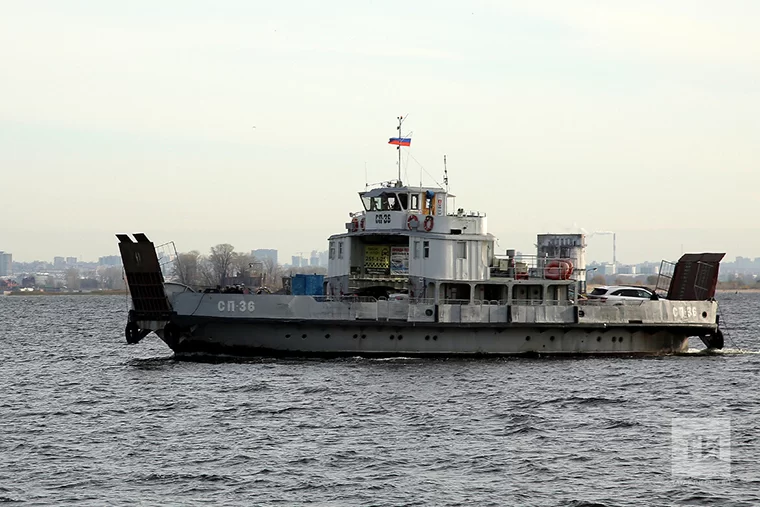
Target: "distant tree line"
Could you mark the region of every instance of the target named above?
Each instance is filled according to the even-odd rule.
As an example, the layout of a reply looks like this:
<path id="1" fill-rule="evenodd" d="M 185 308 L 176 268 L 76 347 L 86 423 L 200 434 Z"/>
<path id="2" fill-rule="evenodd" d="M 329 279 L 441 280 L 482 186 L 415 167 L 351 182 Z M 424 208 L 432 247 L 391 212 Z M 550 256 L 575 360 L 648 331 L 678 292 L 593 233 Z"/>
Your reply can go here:
<path id="1" fill-rule="evenodd" d="M 174 281 L 194 287 L 211 287 L 238 284 L 255 287 L 264 286 L 275 290 L 281 288 L 283 277 L 298 273 L 309 273 L 326 274 L 326 269 L 319 267 L 307 267 L 286 269 L 269 259 L 259 259 L 247 253 L 236 252 L 232 244 L 224 243 L 211 247 L 207 255 L 203 255 L 197 250 L 181 253 L 176 256 L 170 270 L 169 277 Z"/>

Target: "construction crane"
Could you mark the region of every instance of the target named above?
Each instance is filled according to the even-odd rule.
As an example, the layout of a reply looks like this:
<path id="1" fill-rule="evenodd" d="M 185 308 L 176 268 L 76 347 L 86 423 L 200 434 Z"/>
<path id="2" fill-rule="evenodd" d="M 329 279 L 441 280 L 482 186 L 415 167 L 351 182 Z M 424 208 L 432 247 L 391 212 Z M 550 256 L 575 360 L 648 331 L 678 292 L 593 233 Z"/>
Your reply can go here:
<path id="1" fill-rule="evenodd" d="M 611 231 L 596 231 L 589 234 L 588 238 L 592 237 L 596 235 L 612 235 L 612 262 L 613 266 L 617 266 L 616 257 L 616 233 Z"/>

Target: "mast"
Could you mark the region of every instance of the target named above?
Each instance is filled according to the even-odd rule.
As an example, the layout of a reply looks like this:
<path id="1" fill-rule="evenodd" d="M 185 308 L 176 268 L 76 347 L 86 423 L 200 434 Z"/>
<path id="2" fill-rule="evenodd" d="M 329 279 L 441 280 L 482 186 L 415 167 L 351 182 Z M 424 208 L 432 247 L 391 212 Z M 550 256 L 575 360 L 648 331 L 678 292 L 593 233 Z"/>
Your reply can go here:
<path id="1" fill-rule="evenodd" d="M 397 147 L 398 157 L 398 181 L 401 182 L 401 153 L 400 149 L 401 147 L 400 143 Z M 400 139 L 402 138 L 401 131 L 401 127 L 404 120 L 404 116 L 397 117 L 399 123 L 397 128 L 398 132 L 398 138 Z"/>

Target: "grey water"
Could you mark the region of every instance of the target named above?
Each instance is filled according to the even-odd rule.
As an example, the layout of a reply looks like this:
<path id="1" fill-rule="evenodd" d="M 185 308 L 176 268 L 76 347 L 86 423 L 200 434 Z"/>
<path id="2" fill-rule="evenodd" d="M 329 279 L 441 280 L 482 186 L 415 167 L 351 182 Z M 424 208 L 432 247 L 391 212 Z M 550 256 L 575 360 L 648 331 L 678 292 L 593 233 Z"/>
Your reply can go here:
<path id="1" fill-rule="evenodd" d="M 723 318 L 729 333 L 726 351 L 708 355 L 696 351 L 704 346 L 696 339 L 691 354 L 654 358 L 616 358 L 449 360 L 397 359 L 178 361 L 155 335 L 132 347 L 123 338 L 127 307 L 124 296 L 0 297 L 0 501 L 25 505 L 356 505 L 389 506 L 524 505 L 547 506 L 760 505 L 760 397 L 757 392 L 760 369 L 760 294 L 720 294 Z"/>

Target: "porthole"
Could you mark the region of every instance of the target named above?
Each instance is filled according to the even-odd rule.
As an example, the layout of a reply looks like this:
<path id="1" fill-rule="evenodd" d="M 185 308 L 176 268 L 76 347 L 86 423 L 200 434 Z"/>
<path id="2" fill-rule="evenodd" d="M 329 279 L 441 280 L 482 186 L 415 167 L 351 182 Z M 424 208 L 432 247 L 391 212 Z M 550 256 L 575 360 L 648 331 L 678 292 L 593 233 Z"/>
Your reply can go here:
<path id="1" fill-rule="evenodd" d="M 390 340 L 393 340 L 394 339 L 394 335 L 390 335 Z"/>
<path id="2" fill-rule="evenodd" d="M 304 339 L 308 336 L 306 334 L 302 334 L 302 339 Z"/>
<path id="3" fill-rule="evenodd" d="M 353 338 L 355 339 L 358 338 L 358 334 L 353 334 Z"/>
<path id="4" fill-rule="evenodd" d="M 398 338 L 396 339 L 401 340 L 403 339 L 403 335 L 398 335 Z"/>
<path id="5" fill-rule="evenodd" d="M 325 338 L 328 339 L 330 338 L 330 334 L 329 333 L 325 335 Z"/>
<path id="6" fill-rule="evenodd" d="M 554 342 L 553 341 L 555 340 L 555 336 L 550 336 L 550 341 Z"/>
<path id="7" fill-rule="evenodd" d="M 530 341 L 531 337 L 530 336 L 526 336 L 525 340 L 528 341 Z"/>
<path id="8" fill-rule="evenodd" d="M 425 340 L 430 340 L 430 335 L 426 335 L 425 338 Z"/>
<path id="9" fill-rule="evenodd" d="M 598 336 L 597 338 L 597 342 L 600 342 L 601 340 L 601 336 Z"/>
<path id="10" fill-rule="evenodd" d="M 438 339 L 437 335 L 434 335 L 433 338 L 434 342 L 435 341 Z"/>
<path id="11" fill-rule="evenodd" d="M 362 334 L 361 337 L 363 339 L 367 338 L 366 337 L 366 334 Z"/>
<path id="12" fill-rule="evenodd" d="M 286 334 L 285 336 L 286 338 L 290 338 L 292 336 L 290 334 Z"/>

